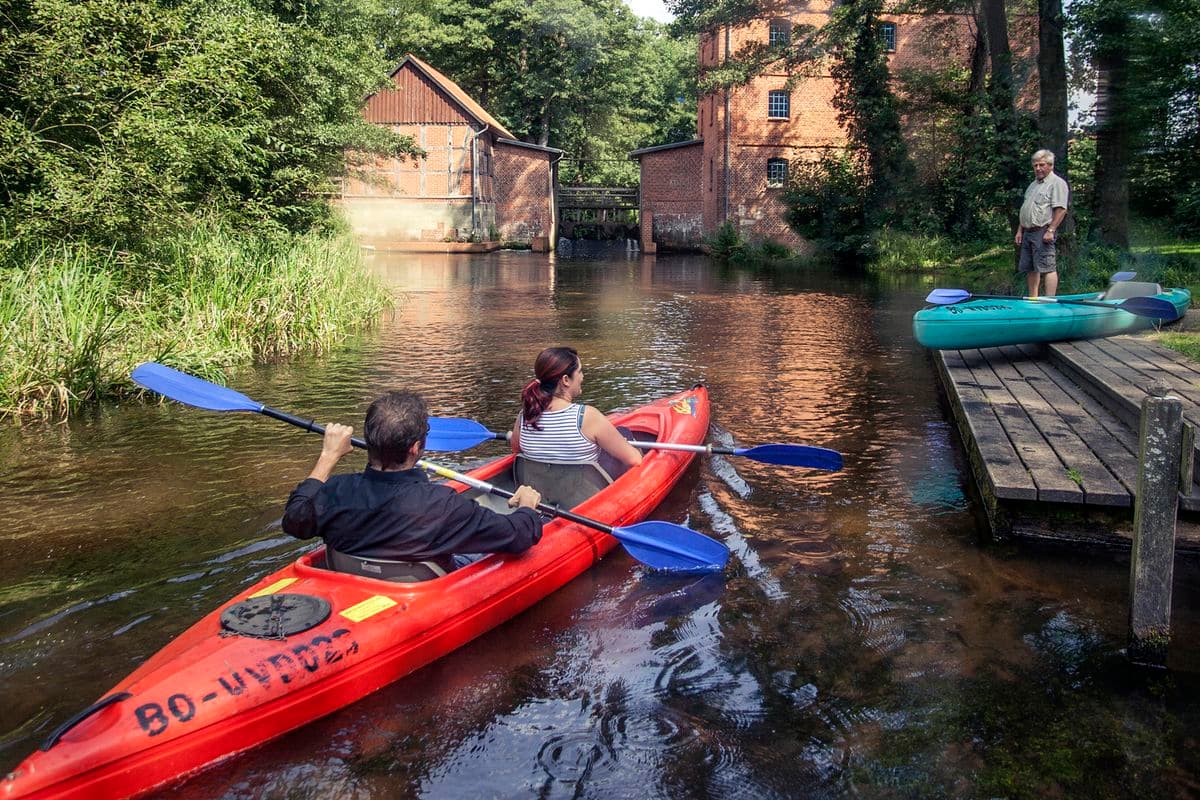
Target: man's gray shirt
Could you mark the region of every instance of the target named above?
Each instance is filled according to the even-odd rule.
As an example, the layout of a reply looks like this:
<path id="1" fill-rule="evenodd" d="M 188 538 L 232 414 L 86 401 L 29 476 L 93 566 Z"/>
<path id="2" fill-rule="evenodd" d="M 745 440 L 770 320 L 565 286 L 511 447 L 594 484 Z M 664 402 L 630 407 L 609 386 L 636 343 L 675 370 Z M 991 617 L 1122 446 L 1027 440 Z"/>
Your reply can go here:
<path id="1" fill-rule="evenodd" d="M 1052 171 L 1045 179 L 1032 181 L 1025 193 L 1024 200 L 1020 210 L 1020 225 L 1024 228 L 1035 228 L 1048 225 L 1052 221 L 1054 208 L 1067 208 L 1068 198 L 1068 188 L 1065 180 Z"/>

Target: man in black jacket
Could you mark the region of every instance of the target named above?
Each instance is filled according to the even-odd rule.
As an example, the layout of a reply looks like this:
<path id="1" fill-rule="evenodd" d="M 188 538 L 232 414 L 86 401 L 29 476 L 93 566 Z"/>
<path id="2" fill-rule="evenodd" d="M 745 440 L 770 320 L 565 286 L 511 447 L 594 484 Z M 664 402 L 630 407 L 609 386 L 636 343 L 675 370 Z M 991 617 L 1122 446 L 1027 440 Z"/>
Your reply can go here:
<path id="1" fill-rule="evenodd" d="M 330 477 L 338 461 L 351 450 L 352 427 L 333 423 L 327 426 L 320 456 L 310 475 L 291 492 L 281 524 L 285 533 L 304 539 L 320 536 L 334 555 L 326 561 L 335 568 L 362 573 L 344 566 L 347 561 L 336 555 L 410 563 L 432 569 L 431 578 L 471 561 L 463 555 L 496 552 L 521 553 L 541 540 L 542 520 L 535 508 L 540 501 L 540 493 L 528 486 L 519 487 L 508 505 L 517 509 L 511 514 L 499 514 L 468 499 L 446 486 L 431 483 L 417 463 L 423 452 L 428 429 L 428 410 L 421 396 L 410 392 L 390 392 L 373 401 L 365 416 L 364 435 L 368 448 L 368 465 L 364 472 Z"/>

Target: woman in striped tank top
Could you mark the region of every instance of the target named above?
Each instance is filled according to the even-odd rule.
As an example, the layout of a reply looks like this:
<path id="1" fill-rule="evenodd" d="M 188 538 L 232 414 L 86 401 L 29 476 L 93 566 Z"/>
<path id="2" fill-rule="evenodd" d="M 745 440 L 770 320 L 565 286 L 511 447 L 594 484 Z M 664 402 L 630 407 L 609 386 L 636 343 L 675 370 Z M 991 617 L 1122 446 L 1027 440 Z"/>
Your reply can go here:
<path id="1" fill-rule="evenodd" d="M 635 466 L 642 461 L 641 452 L 629 444 L 603 413 L 593 407 L 576 403 L 582 389 L 583 371 L 577 352 L 573 348 L 555 347 L 541 351 L 535 363 L 535 378 L 522 391 L 522 410 L 515 423 L 511 438 L 513 451 L 535 460 L 565 463 L 595 463 L 602 450 L 626 466 Z"/>

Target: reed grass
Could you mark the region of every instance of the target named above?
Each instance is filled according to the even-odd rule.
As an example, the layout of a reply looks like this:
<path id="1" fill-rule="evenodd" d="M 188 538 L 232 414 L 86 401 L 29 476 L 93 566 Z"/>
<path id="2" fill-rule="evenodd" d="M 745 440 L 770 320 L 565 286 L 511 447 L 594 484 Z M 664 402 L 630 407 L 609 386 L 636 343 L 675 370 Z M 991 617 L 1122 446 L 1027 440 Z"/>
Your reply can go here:
<path id="1" fill-rule="evenodd" d="M 131 254 L 74 244 L 50 245 L 17 255 L 10 251 L 0 271 L 0 417 L 63 417 L 88 404 L 137 391 L 127 376 L 136 364 L 151 359 L 220 381 L 225 368 L 252 361 L 277 359 L 302 351 L 325 351 L 351 332 L 373 324 L 393 300 L 381 283 L 363 269 L 357 245 L 346 232 L 285 238 L 264 238 L 233 233 L 217 224 L 200 224 L 155 246 L 154 252 Z"/>

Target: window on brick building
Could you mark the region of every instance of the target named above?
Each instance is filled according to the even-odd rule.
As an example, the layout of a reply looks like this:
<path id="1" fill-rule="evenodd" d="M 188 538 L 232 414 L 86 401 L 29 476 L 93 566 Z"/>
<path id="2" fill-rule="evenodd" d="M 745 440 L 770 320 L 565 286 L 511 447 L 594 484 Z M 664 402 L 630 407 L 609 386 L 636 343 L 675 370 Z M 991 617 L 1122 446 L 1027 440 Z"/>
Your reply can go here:
<path id="1" fill-rule="evenodd" d="M 896 23 L 885 22 L 880 24 L 880 34 L 884 47 L 887 52 L 896 52 Z"/>
<path id="2" fill-rule="evenodd" d="M 771 20 L 769 28 L 769 46 L 780 46 L 787 45 L 790 40 L 790 23 L 786 20 Z"/>
<path id="3" fill-rule="evenodd" d="M 773 90 L 768 92 L 768 118 L 788 118 L 790 115 L 790 94 L 785 90 Z"/>
<path id="4" fill-rule="evenodd" d="M 786 183 L 788 175 L 788 160 L 781 158 L 770 158 L 767 162 L 767 187 L 782 187 Z"/>
<path id="5" fill-rule="evenodd" d="M 712 192 L 713 191 L 714 177 L 714 160 L 710 157 L 709 184 L 709 191 Z"/>

